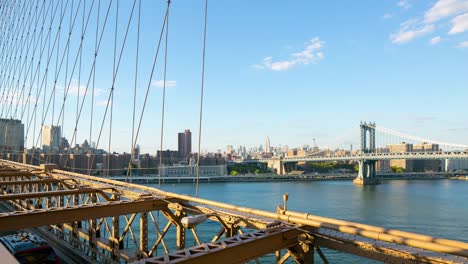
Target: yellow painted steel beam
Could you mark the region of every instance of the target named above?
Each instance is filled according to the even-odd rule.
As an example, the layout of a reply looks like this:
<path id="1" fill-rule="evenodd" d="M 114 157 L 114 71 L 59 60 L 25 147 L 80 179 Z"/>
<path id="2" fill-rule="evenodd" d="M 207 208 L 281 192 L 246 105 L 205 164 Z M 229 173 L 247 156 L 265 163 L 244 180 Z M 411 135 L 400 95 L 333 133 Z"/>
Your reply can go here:
<path id="1" fill-rule="evenodd" d="M 134 262 L 134 264 L 165 263 L 182 263 L 187 264 L 191 263 L 202 264 L 221 263 L 226 264 L 243 263 L 267 254 L 274 252 L 279 249 L 288 248 L 298 244 L 298 236 L 303 232 L 294 228 L 284 226 L 280 226 L 275 228 L 260 230 L 229 238 L 184 249 L 160 256 Z"/>
<path id="2" fill-rule="evenodd" d="M 36 184 L 44 184 L 57 183 L 61 182 L 60 180 L 51 178 L 46 178 L 48 179 L 29 180 L 25 180 L 7 181 L 0 181 L 0 187 L 5 186 L 9 186 L 14 185 L 18 186 Z"/>
<path id="3" fill-rule="evenodd" d="M 404 264 L 425 263 L 441 264 L 456 263 L 467 263 L 463 261 L 458 262 L 451 260 L 447 260 L 434 256 L 425 256 L 421 254 L 411 253 L 397 247 L 396 248 L 392 248 L 376 245 L 369 242 L 358 241 L 329 236 L 318 235 L 314 235 L 314 244 L 334 250 L 380 261 L 384 263 L 400 263 Z M 441 254 L 440 257 L 444 257 Z"/>
<path id="4" fill-rule="evenodd" d="M 29 176 L 33 176 L 35 175 L 29 172 L 21 171 L 10 171 L 4 172 L 0 171 L 0 177 L 10 177 L 25 176 L 25 177 Z"/>
<path id="5" fill-rule="evenodd" d="M 313 215 L 306 213 L 297 212 L 291 211 L 281 211 L 278 213 L 292 216 L 306 219 L 311 220 L 324 222 L 328 224 L 334 225 L 351 227 L 369 231 L 378 232 L 384 233 L 410 239 L 414 239 L 429 242 L 435 242 L 439 244 L 448 246 L 453 247 L 457 247 L 463 249 L 468 250 L 468 243 L 457 241 L 439 238 L 435 238 L 427 235 L 418 234 L 405 231 L 396 230 L 375 226 L 364 224 L 341 220 L 325 217 Z"/>
<path id="6" fill-rule="evenodd" d="M 346 224 L 331 223 L 330 221 L 322 219 L 311 219 L 302 215 L 295 215 L 275 212 L 271 212 L 208 200 L 174 193 L 166 192 L 153 188 L 129 183 L 125 183 L 97 177 L 57 170 L 53 170 L 52 175 L 57 178 L 66 177 L 75 179 L 78 182 L 88 182 L 92 187 L 100 185 L 112 185 L 114 188 L 125 191 L 123 195 L 147 192 L 157 196 L 165 197 L 165 199 L 176 199 L 208 206 L 213 211 L 225 211 L 227 215 L 231 214 L 237 214 L 245 216 L 246 218 L 255 217 L 265 218 L 273 220 L 278 220 L 310 227 L 324 228 L 347 234 L 355 235 L 363 237 L 427 250 L 437 252 L 447 253 L 453 255 L 468 257 L 467 243 L 416 234 L 409 234 L 409 232 L 395 233 L 392 231 L 390 234 L 386 228 L 375 229 L 371 227 L 359 226 L 350 223 Z M 37 169 L 37 167 L 6 161 L 0 161 L 4 164 L 15 166 L 19 168 L 30 169 Z"/>
<path id="7" fill-rule="evenodd" d="M 72 195 L 83 194 L 96 193 L 100 193 L 103 191 L 99 189 L 89 188 L 81 188 L 79 189 L 66 190 L 52 191 L 40 192 L 22 193 L 16 194 L 0 195 L 0 201 L 18 200 L 24 199 L 41 198 L 59 196 Z M 106 200 L 108 199 L 107 195 L 106 197 L 105 195 Z"/>
<path id="8" fill-rule="evenodd" d="M 76 221 L 107 217 L 113 217 L 127 214 L 152 211 L 167 208 L 167 202 L 159 199 L 146 199 L 148 200 L 126 201 L 120 201 L 91 204 L 85 204 L 74 206 L 69 206 L 60 208 L 38 209 L 16 212 L 4 213 L 0 213 L 0 231 L 6 231 L 17 230 L 25 228 L 30 228 Z"/>

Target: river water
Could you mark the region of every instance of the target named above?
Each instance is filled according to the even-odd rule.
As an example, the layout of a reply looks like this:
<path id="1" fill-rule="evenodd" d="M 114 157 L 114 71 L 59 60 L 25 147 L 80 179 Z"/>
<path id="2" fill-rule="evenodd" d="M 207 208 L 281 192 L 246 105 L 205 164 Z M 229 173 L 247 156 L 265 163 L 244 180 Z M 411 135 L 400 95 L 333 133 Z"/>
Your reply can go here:
<path id="1" fill-rule="evenodd" d="M 199 187 L 199 197 L 249 207 L 271 211 L 275 211 L 276 206 L 282 203 L 282 194 L 289 193 L 288 210 L 307 212 L 312 214 L 408 231 L 439 237 L 468 241 L 468 181 L 446 180 L 391 180 L 375 186 L 358 186 L 349 181 L 279 182 L 246 182 L 202 183 Z M 375 262 L 341 253 L 327 250 L 324 252 L 332 263 L 375 263 Z M 195 195 L 195 184 L 165 184 L 160 187 L 167 191 Z M 199 228 L 201 232 L 217 232 L 219 224 L 210 223 Z M 272 262 L 267 258 L 260 261 L 267 263 Z M 202 241 L 207 242 L 208 237 L 202 236 Z M 158 185 L 149 185 L 156 188 Z"/>

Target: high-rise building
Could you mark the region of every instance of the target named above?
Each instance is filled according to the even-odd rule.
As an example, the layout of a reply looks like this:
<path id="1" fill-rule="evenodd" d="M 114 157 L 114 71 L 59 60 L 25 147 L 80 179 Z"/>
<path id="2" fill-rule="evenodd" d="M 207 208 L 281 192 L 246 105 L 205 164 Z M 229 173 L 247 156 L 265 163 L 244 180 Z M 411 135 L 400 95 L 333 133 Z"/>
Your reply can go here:
<path id="1" fill-rule="evenodd" d="M 140 158 L 140 147 L 141 146 L 137 145 L 136 146 L 133 150 L 133 155 L 132 159 L 135 160 L 139 160 Z"/>
<path id="2" fill-rule="evenodd" d="M 266 137 L 265 148 L 265 152 L 270 153 L 271 151 L 270 140 L 268 136 Z"/>
<path id="3" fill-rule="evenodd" d="M 232 145 L 228 145 L 226 148 L 226 154 L 233 154 L 233 146 Z"/>
<path id="4" fill-rule="evenodd" d="M 24 147 L 24 124 L 21 123 L 21 120 L 10 119 L 6 119 L 0 118 L 0 151 L 13 152 L 22 151 Z"/>
<path id="5" fill-rule="evenodd" d="M 50 125 L 52 126 L 44 125 L 42 131 L 42 141 L 43 149 L 47 149 L 49 148 L 58 150 L 60 148 L 61 144 L 61 128 L 60 126 L 56 126 Z"/>
<path id="6" fill-rule="evenodd" d="M 192 151 L 192 146 L 191 133 L 189 129 L 186 129 L 184 132 L 180 133 L 178 133 L 178 147 L 179 157 L 187 159 Z"/>

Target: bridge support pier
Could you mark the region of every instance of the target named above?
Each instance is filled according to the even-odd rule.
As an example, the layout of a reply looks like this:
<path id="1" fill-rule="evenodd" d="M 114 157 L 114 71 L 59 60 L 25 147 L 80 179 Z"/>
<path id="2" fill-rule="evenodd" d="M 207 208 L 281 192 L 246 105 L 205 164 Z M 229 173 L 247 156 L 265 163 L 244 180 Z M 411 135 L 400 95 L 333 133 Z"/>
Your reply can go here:
<path id="1" fill-rule="evenodd" d="M 373 185 L 380 184 L 380 180 L 376 178 L 376 161 L 372 160 L 373 161 L 364 161 L 362 160 L 358 162 L 359 168 L 358 176 L 357 178 L 353 180 L 353 183 L 360 185 Z"/>
<path id="2" fill-rule="evenodd" d="M 271 160 L 267 163 L 268 168 L 272 169 L 273 173 L 277 174 L 278 175 L 284 175 L 285 173 L 285 169 L 284 164 L 282 158 L 275 158 Z"/>
<path id="3" fill-rule="evenodd" d="M 359 168 L 358 177 L 352 182 L 360 185 L 373 185 L 381 183 L 376 177 L 376 160 L 361 160 L 358 162 Z M 376 153 L 375 128 L 375 123 L 364 123 L 366 122 L 360 124 L 361 144 L 361 153 Z"/>

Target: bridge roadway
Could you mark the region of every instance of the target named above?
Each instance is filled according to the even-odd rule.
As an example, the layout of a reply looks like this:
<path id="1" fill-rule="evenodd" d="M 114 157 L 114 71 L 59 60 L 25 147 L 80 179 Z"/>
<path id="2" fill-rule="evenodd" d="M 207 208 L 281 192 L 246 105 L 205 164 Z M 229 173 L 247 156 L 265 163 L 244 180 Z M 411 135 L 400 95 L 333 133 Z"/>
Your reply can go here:
<path id="1" fill-rule="evenodd" d="M 68 251 L 77 254 L 88 263 L 236 263 L 253 260 L 270 253 L 275 253 L 276 263 L 283 263 L 290 258 L 297 263 L 312 263 L 315 256 L 328 263 L 323 247 L 389 263 L 468 263 L 468 243 L 328 218 L 286 210 L 280 206 L 273 212 L 244 207 L 168 192 L 145 186 L 58 170 L 51 165 L 34 166 L 0 160 L 0 204 L 8 210 L 0 214 L 0 231 L 27 229 L 37 230 L 48 239 L 54 238 L 53 246 L 59 241 Z M 205 221 L 215 222 L 220 230 L 212 234 L 211 241 L 200 241 L 199 230 L 192 227 Z M 192 242 L 197 245 L 192 247 L 185 246 Z M 176 239 L 168 239 L 170 232 Z M 67 260 L 74 259 L 70 255 Z"/>
<path id="2" fill-rule="evenodd" d="M 365 160 L 369 161 L 406 159 L 411 160 L 430 160 L 453 159 L 468 159 L 468 151 L 460 152 L 462 151 L 448 152 L 412 152 L 390 153 L 368 153 L 352 155 L 342 155 L 320 156 L 316 156 L 312 155 L 308 156 L 297 156 L 277 158 L 255 159 L 244 160 L 240 161 L 235 161 L 241 163 L 268 163 L 269 161 L 280 160 L 284 162 L 312 162 L 335 161 L 360 161 Z"/>

